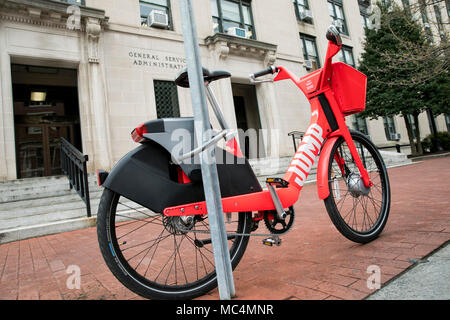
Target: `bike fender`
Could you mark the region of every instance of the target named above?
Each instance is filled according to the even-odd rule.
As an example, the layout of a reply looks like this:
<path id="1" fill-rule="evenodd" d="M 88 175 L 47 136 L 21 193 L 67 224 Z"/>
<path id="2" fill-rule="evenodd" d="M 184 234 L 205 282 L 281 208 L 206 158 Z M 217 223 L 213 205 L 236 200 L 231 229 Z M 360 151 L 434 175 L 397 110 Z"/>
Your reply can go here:
<path id="1" fill-rule="evenodd" d="M 102 186 L 107 188 L 155 212 L 160 213 L 166 206 L 178 205 L 204 199 L 202 183 L 197 183 L 179 184 L 174 178 L 169 165 L 170 161 L 170 154 L 161 146 L 153 142 L 143 144 L 126 154 L 114 167 L 108 175 Z"/>
<path id="2" fill-rule="evenodd" d="M 321 200 L 325 199 L 330 195 L 328 180 L 328 167 L 330 159 L 332 149 L 334 145 L 339 138 L 338 136 L 334 137 L 328 138 L 322 148 L 319 159 L 317 170 L 317 183 L 318 195 Z"/>
<path id="3" fill-rule="evenodd" d="M 183 183 L 178 182 L 178 173 L 170 163 L 171 155 L 164 147 L 153 141 L 149 141 L 132 150 L 117 163 L 105 179 L 103 186 L 157 213 L 162 213 L 165 208 L 203 201 L 205 200 L 202 180 Z M 250 165 L 246 160 L 243 164 L 238 163 L 236 158 L 225 151 L 216 148 L 216 161 L 219 154 L 222 153 L 222 163 L 218 161 L 217 169 L 220 183 L 221 197 L 227 197 L 263 191 Z M 234 157 L 227 161 L 226 157 Z"/>

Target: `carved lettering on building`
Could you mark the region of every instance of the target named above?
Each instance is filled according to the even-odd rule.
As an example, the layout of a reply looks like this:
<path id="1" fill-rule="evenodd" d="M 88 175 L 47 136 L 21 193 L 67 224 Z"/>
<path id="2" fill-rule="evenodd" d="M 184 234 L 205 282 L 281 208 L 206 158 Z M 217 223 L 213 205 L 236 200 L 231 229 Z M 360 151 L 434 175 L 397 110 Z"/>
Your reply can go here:
<path id="1" fill-rule="evenodd" d="M 167 69 L 180 70 L 186 67 L 186 60 L 184 57 L 180 57 L 158 53 L 149 53 L 134 51 L 129 51 L 128 55 L 132 62 L 133 66 L 143 67 L 160 68 Z"/>

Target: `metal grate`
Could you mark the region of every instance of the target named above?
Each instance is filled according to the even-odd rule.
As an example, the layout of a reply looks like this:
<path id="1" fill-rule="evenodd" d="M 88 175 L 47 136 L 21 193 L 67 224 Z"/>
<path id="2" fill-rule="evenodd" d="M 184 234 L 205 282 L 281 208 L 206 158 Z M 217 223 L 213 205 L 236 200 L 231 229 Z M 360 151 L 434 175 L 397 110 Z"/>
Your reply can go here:
<path id="1" fill-rule="evenodd" d="M 170 81 L 163 81 L 155 80 L 154 83 L 155 97 L 157 113 L 157 118 L 163 118 L 180 117 L 179 105 L 177 92 L 177 88 L 175 83 Z"/>

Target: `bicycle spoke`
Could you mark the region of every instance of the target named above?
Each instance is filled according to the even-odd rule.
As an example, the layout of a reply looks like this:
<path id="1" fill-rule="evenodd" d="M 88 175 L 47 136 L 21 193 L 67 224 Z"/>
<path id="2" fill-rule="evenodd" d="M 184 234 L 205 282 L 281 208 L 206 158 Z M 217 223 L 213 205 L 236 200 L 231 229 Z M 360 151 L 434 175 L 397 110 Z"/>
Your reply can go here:
<path id="1" fill-rule="evenodd" d="M 373 184 L 366 195 L 366 191 L 358 189 L 358 185 L 352 186 L 352 190 L 348 184 L 352 181 L 349 178 L 351 174 L 360 179 L 360 173 L 358 168 L 345 141 L 342 141 L 340 145 L 335 149 L 339 156 L 332 156 L 332 162 L 329 182 L 330 190 L 334 197 L 334 205 L 335 209 L 345 224 L 354 231 L 363 233 L 368 232 L 375 227 L 382 212 L 384 195 L 384 181 L 383 175 L 376 160 L 363 143 L 355 141 L 355 146 L 360 157 L 364 167 L 368 173 L 370 179 Z M 342 170 L 342 164 L 338 163 L 338 159 L 342 159 L 348 175 L 344 176 Z"/>

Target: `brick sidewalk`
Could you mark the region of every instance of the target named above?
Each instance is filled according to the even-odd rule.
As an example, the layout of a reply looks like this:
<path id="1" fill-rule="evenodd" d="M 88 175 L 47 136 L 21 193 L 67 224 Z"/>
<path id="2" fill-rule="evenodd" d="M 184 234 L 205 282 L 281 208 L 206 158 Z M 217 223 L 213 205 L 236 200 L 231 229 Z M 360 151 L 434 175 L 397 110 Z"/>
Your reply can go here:
<path id="1" fill-rule="evenodd" d="M 373 291 L 367 288 L 366 281 L 369 276 L 366 272 L 368 265 L 380 266 L 382 283 L 388 281 L 422 258 L 450 240 L 450 156 L 389 170 L 392 193 L 391 213 L 386 227 L 380 238 L 370 244 L 362 245 L 352 243 L 338 233 L 328 217 L 323 202 L 318 199 L 315 185 L 306 186 L 296 207 L 296 218 L 293 230 L 283 237 L 282 247 L 263 247 L 260 238 L 252 238 L 244 256 L 234 273 L 237 299 L 362 299 Z M 141 299 L 117 281 L 105 265 L 98 247 L 95 228 L 82 230 L 0 245 L 0 299 Z M 81 270 L 81 290 L 69 290 L 66 283 L 68 276 L 66 270 L 69 265 L 78 265 Z M 219 299 L 217 288 L 201 299 Z"/>

